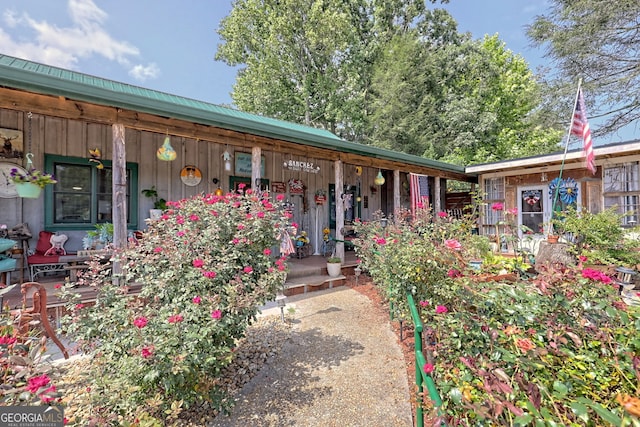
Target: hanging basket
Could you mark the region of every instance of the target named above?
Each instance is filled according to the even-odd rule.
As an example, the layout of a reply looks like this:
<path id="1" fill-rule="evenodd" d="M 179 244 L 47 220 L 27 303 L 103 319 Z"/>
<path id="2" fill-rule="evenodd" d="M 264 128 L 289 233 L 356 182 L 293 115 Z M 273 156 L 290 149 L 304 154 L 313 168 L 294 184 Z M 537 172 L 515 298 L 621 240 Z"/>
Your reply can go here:
<path id="1" fill-rule="evenodd" d="M 40 196 L 42 189 L 41 187 L 33 183 L 29 182 L 25 182 L 23 183 L 15 183 L 16 190 L 19 196 L 23 198 L 37 198 Z"/>

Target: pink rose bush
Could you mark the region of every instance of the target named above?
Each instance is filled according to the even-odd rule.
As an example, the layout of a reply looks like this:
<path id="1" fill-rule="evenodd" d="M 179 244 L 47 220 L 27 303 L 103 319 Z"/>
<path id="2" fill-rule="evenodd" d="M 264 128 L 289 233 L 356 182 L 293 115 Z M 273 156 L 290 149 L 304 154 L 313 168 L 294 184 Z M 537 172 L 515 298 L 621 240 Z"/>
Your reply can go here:
<path id="1" fill-rule="evenodd" d="M 173 408 L 195 404 L 208 406 L 213 411 L 222 409 L 226 400 L 215 385 L 216 376 L 233 357 L 232 350 L 263 304 L 273 299 L 284 282 L 287 269 L 285 259 L 275 257 L 271 250 L 279 246 L 278 230 L 289 225 L 288 215 L 283 211 L 282 201 L 270 199 L 269 195 L 246 191 L 223 196 L 205 195 L 172 202 L 160 220 L 151 223 L 136 247 L 123 250 L 115 256 L 122 265 L 121 281 L 140 284 L 140 293 L 134 298 L 122 298 L 122 286 L 115 286 L 109 276 L 90 277 L 98 293 L 97 304 L 76 312 L 74 318 L 66 318 L 64 324 L 69 337 L 82 345 L 83 350 L 94 357 L 100 370 L 90 377 L 97 380 L 89 385 L 96 406 L 102 408 L 97 416 L 108 417 L 115 407 L 130 424 L 143 413 L 154 419 L 163 420 Z M 151 406 L 148 399 L 152 396 L 160 403 Z M 125 395 L 120 391 L 124 388 L 131 390 Z M 71 305 L 74 295 L 69 295 Z"/>

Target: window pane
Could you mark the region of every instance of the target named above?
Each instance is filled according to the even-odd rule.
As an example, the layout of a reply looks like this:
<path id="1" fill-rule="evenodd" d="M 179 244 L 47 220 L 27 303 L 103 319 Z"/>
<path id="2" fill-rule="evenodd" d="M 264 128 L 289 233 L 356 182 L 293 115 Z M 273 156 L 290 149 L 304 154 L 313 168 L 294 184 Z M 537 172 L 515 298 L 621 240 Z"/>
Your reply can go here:
<path id="1" fill-rule="evenodd" d="M 90 194 L 74 194 L 72 193 L 65 192 L 61 193 L 54 193 L 54 223 L 91 223 L 91 215 L 90 208 L 91 198 Z"/>
<path id="2" fill-rule="evenodd" d="M 58 182 L 54 187 L 53 193 L 54 203 L 54 223 L 91 223 L 91 211 L 90 207 L 91 199 L 91 167 L 86 166 L 63 164 L 55 164 L 54 175 Z"/>

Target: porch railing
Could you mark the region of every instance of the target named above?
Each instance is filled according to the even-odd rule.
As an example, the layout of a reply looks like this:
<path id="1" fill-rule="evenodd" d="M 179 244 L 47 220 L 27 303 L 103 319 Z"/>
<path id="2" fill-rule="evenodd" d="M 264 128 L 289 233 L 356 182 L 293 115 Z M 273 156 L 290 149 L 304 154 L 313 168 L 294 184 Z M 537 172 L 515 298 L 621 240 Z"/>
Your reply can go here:
<path id="1" fill-rule="evenodd" d="M 426 363 L 426 359 L 423 353 L 423 338 L 422 340 L 423 324 L 413 297 L 410 293 L 407 293 L 407 298 L 410 311 L 414 326 L 414 352 L 415 358 L 414 362 L 415 368 L 415 380 L 418 394 L 416 404 L 416 427 L 424 427 L 424 410 L 423 406 L 424 386 L 426 385 L 430 399 L 432 400 L 434 407 L 439 408 L 442 404 L 442 400 L 436 388 L 435 383 L 431 375 L 424 372 L 423 368 Z M 443 421 L 441 425 L 446 425 Z"/>

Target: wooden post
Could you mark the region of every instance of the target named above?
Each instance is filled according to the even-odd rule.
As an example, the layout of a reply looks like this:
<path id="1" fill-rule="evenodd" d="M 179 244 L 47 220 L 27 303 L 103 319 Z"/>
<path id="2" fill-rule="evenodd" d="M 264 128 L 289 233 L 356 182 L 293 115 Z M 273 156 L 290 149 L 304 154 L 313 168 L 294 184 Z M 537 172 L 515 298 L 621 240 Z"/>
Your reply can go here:
<path id="1" fill-rule="evenodd" d="M 334 163 L 335 185 L 335 196 L 336 218 L 336 239 L 337 240 L 335 247 L 335 256 L 341 258 L 343 262 L 345 258 L 344 243 L 344 206 L 342 196 L 344 191 L 343 178 L 343 165 L 341 160 L 336 160 Z"/>
<path id="2" fill-rule="evenodd" d="M 393 172 L 393 181 L 394 179 L 393 188 L 393 208 L 394 218 L 396 213 L 401 207 L 401 197 L 400 190 L 401 192 L 400 185 L 401 187 L 400 180 L 400 170 L 396 169 Z"/>
<path id="3" fill-rule="evenodd" d="M 127 214 L 126 193 L 127 189 L 126 172 L 125 127 L 121 124 L 114 124 L 112 127 L 112 149 L 113 153 L 112 166 L 112 211 L 114 231 L 113 238 L 113 244 L 116 251 L 126 248 L 127 242 Z M 114 279 L 117 283 L 121 270 L 119 263 L 116 258 L 113 264 L 112 270 Z"/>
<path id="4" fill-rule="evenodd" d="M 251 186 L 254 191 L 260 191 L 261 175 L 261 149 L 258 145 L 252 148 L 252 158 L 251 181 Z"/>
<path id="5" fill-rule="evenodd" d="M 441 195 L 441 185 L 440 178 L 441 177 L 438 176 L 434 177 L 434 198 L 433 209 L 434 213 L 437 213 L 442 211 Z"/>

